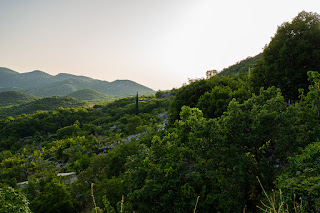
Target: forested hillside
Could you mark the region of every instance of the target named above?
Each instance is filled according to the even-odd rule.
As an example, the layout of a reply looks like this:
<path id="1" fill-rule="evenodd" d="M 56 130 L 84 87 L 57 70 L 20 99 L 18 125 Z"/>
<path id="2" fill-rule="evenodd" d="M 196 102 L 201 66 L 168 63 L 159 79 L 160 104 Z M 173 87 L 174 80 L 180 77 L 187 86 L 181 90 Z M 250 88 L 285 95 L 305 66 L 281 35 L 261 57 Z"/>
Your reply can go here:
<path id="1" fill-rule="evenodd" d="M 208 79 L 193 80 L 180 88 L 170 91 L 158 91 L 154 96 L 125 98 L 106 104 L 99 104 L 86 108 L 62 108 L 10 117 L 0 120 L 0 212 L 13 212 L 20 208 L 25 212 L 137 212 L 141 213 L 170 212 L 261 212 L 260 207 L 267 212 L 319 212 L 320 176 L 319 162 L 320 140 L 320 73 L 320 36 L 320 15 L 303 11 L 290 22 L 286 22 L 279 26 L 275 35 L 254 64 L 250 77 L 246 71 L 239 75 L 227 76 L 216 75 Z M 70 174 L 76 175 L 74 179 L 68 178 Z"/>
<path id="2" fill-rule="evenodd" d="M 0 95 L 0 107 L 8 107 L 14 105 L 18 105 L 30 102 L 39 99 L 36 97 L 25 93 L 13 91 L 8 91 L 6 92 L 1 92 Z"/>
<path id="3" fill-rule="evenodd" d="M 79 100 L 71 97 L 66 96 L 64 97 L 52 96 L 54 97 L 49 97 L 40 99 L 36 99 L 33 101 L 31 101 L 18 105 L 11 106 L 0 108 L 0 119 L 3 119 L 9 116 L 13 116 L 14 117 L 23 114 L 31 114 L 37 111 L 42 110 L 53 110 L 61 108 L 59 107 L 65 108 L 69 108 L 73 107 L 76 108 L 81 107 L 85 107 L 89 106 L 89 103 L 84 101 Z"/>
<path id="4" fill-rule="evenodd" d="M 249 73 L 251 68 L 252 68 L 256 65 L 258 60 L 261 59 L 262 55 L 261 53 L 253 57 L 248 57 L 245 59 L 239 62 L 224 69 L 220 72 L 217 74 L 220 76 L 229 76 L 233 77 L 243 73 Z"/>
<path id="5" fill-rule="evenodd" d="M 79 90 L 71 93 L 66 96 L 72 97 L 83 101 L 93 102 L 95 103 L 100 102 L 104 103 L 108 102 L 111 102 L 121 97 L 125 97 L 127 95 L 122 95 L 117 96 L 113 95 L 107 95 L 103 94 L 91 89 L 82 89 L 84 90 Z"/>

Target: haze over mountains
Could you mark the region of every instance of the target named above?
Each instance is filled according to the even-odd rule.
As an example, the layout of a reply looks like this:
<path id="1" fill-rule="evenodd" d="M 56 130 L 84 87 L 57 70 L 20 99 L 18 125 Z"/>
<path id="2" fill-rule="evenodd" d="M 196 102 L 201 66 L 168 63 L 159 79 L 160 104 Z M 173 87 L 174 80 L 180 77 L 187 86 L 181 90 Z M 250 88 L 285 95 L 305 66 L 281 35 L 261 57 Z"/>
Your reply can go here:
<path id="1" fill-rule="evenodd" d="M 54 76 L 49 74 L 42 71 L 36 70 L 31 72 L 25 73 L 19 73 L 13 70 L 4 67 L 0 67 L 0 92 L 7 91 L 18 91 L 23 92 L 39 97 L 45 97 L 67 95 L 76 91 L 86 89 L 90 89 L 108 95 L 133 95 L 137 93 L 137 92 L 142 95 L 147 95 L 154 94 L 155 91 L 145 86 L 139 84 L 135 82 L 128 80 L 118 80 L 111 82 L 93 79 L 88 77 L 82 76 L 78 76 L 70 74 L 62 73 Z"/>

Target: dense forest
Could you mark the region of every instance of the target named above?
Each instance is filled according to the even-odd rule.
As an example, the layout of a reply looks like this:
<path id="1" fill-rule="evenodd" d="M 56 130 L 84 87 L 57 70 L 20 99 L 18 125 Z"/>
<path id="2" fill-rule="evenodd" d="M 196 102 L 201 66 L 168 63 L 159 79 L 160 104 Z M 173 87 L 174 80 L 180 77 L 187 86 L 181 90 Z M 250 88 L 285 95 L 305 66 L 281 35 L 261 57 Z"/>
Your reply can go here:
<path id="1" fill-rule="evenodd" d="M 59 108 L 6 117 L 0 121 L 0 212 L 138 212 L 142 213 L 163 212 L 320 212 L 320 139 L 320 19 L 319 14 L 302 11 L 290 22 L 286 22 L 279 26 L 275 35 L 260 54 L 240 62 L 209 78 L 192 80 L 180 88 L 169 91 L 159 91 L 154 95 L 123 98 L 107 104 L 97 104 L 92 107 L 74 108 Z"/>

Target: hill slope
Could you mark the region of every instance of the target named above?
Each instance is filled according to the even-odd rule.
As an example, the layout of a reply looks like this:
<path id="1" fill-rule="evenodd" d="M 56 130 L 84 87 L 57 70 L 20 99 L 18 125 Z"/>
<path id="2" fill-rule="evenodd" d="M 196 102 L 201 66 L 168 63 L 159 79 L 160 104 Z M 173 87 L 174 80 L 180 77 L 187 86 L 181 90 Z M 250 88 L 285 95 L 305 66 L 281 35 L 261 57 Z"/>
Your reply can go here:
<path id="1" fill-rule="evenodd" d="M 114 96 L 104 94 L 91 89 L 82 89 L 68 94 L 68 96 L 84 101 L 97 102 L 106 102 L 110 101 L 110 99 L 114 100 Z"/>
<path id="2" fill-rule="evenodd" d="M 60 97 L 54 96 L 54 97 L 38 99 L 29 103 L 18 105 L 20 106 L 14 106 L 0 109 L 0 119 L 7 118 L 5 117 L 12 116 L 16 116 L 22 114 L 31 114 L 39 110 L 53 110 L 61 108 L 59 107 L 68 108 L 77 108 L 84 107 L 88 106 L 88 103 L 71 97 Z"/>
<path id="3" fill-rule="evenodd" d="M 248 57 L 245 59 L 240 61 L 235 64 L 223 69 L 218 75 L 221 76 L 236 76 L 242 73 L 247 72 L 248 72 L 249 68 L 252 68 L 256 63 L 262 56 L 261 52 L 260 54 L 257 55 L 253 57 Z"/>
<path id="4" fill-rule="evenodd" d="M 8 91 L 4 92 L 1 92 L 0 95 L 0 107 L 5 107 L 13 105 L 18 105 L 26 103 L 37 100 L 38 98 L 29 94 L 15 91 Z"/>

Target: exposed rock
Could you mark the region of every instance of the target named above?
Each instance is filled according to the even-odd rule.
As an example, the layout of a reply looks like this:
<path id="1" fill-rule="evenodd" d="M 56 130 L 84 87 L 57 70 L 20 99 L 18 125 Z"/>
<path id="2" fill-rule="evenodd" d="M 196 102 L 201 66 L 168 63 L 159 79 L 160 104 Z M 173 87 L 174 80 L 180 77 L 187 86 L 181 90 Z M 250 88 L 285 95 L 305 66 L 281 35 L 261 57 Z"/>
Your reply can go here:
<path id="1" fill-rule="evenodd" d="M 162 114 L 157 115 L 159 119 L 167 119 L 168 117 L 168 113 L 166 112 L 164 113 L 160 113 Z"/>

